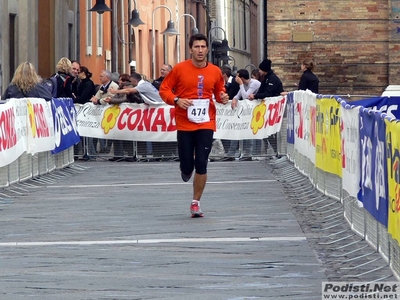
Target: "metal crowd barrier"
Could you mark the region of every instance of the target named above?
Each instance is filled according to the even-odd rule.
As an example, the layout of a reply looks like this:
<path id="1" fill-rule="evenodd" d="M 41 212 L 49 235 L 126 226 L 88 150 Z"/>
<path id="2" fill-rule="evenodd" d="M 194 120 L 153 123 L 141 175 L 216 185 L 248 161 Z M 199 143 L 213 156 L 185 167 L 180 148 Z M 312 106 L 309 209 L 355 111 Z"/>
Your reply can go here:
<path id="1" fill-rule="evenodd" d="M 37 153 L 32 155 L 25 152 L 16 160 L 10 164 L 0 168 L 0 188 L 4 188 L 16 184 L 24 182 L 30 179 L 38 179 L 43 175 L 48 174 L 55 170 L 60 170 L 72 165 L 74 161 L 74 150 L 72 146 L 66 150 L 57 154 L 52 154 L 50 151 Z"/>
<path id="2" fill-rule="evenodd" d="M 314 164 L 306 157 L 295 150 L 293 145 L 287 145 L 287 157 L 294 165 L 297 170 L 308 178 L 312 185 L 322 194 L 340 203 L 343 207 L 343 211 L 341 214 L 348 223 L 354 233 L 367 242 L 384 260 L 390 267 L 397 278 L 400 278 L 400 247 L 397 241 L 393 240 L 387 231 L 387 228 L 373 218 L 371 214 L 359 204 L 357 199 L 349 195 L 341 186 L 341 178 L 316 168 Z M 359 254 L 360 256 L 353 258 L 355 262 L 359 258 L 367 254 Z M 366 273 L 361 273 L 354 276 L 359 278 Z M 365 266 L 360 264 L 360 270 Z M 373 272 L 373 269 L 367 272 Z"/>

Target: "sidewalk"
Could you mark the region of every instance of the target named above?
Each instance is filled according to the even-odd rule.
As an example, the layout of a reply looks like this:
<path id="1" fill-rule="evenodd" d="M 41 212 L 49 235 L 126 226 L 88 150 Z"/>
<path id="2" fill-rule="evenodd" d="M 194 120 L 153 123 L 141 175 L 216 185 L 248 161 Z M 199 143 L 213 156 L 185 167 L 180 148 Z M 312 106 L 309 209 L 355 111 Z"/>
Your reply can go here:
<path id="1" fill-rule="evenodd" d="M 310 299 L 321 299 L 321 281 L 327 281 L 326 268 L 307 239 L 290 207 L 281 184 L 271 173 L 271 168 L 267 161 L 218 162 L 210 163 L 208 182 L 201 202 L 205 218 L 191 219 L 189 211 L 193 182 L 183 183 L 180 177 L 178 162 L 144 163 L 90 161 L 80 162 L 73 167 L 18 187 L 19 194 L 5 190 L 8 196 L 0 199 L 1 219 L 1 235 L 0 248 L 2 276 L 0 294 L 2 299 L 179 299 Z"/>

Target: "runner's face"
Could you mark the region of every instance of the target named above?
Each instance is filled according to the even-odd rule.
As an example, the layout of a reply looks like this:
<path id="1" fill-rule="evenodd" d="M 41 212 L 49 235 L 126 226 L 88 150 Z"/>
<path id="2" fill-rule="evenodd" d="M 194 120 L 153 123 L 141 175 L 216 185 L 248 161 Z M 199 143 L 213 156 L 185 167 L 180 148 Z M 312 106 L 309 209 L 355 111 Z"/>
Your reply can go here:
<path id="1" fill-rule="evenodd" d="M 206 41 L 202 40 L 195 40 L 190 50 L 190 51 L 192 55 L 192 59 L 197 62 L 204 62 L 207 58 L 208 49 L 206 43 Z"/>

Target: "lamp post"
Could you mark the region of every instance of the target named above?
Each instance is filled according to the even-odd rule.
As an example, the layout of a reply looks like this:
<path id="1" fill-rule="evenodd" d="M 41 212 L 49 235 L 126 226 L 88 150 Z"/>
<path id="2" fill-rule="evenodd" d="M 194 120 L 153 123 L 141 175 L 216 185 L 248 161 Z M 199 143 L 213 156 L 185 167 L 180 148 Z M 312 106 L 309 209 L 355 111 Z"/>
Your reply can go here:
<path id="1" fill-rule="evenodd" d="M 249 71 L 253 71 L 253 70 L 258 68 L 253 64 L 249 64 L 247 65 L 243 68 L 248 69 L 246 68 L 250 66 L 251 67 L 253 68 Z"/>
<path id="2" fill-rule="evenodd" d="M 192 34 L 196 34 L 199 32 L 197 27 L 196 20 L 191 14 L 183 14 L 178 18 L 177 23 L 178 31 L 180 32 L 179 22 L 182 17 L 189 17 L 193 20 L 194 26 L 192 29 Z M 177 63 L 181 62 L 180 61 L 180 39 L 178 36 L 177 41 Z"/>
<path id="3" fill-rule="evenodd" d="M 228 55 L 229 60 L 233 60 L 234 66 L 233 64 L 232 70 L 232 74 L 236 75 L 237 71 L 236 61 L 234 57 L 229 55 L 229 57 Z"/>
<path id="4" fill-rule="evenodd" d="M 140 25 L 145 24 L 140 18 L 139 13 L 136 7 L 136 0 L 134 0 L 134 8 L 131 13 L 131 18 L 128 22 L 127 24 L 132 25 L 134 27 L 136 27 Z"/>
<path id="5" fill-rule="evenodd" d="M 167 6 L 163 5 L 159 5 L 153 10 L 152 15 L 152 40 L 153 44 L 152 51 L 152 75 L 153 79 L 156 79 L 156 63 L 155 42 L 155 32 L 154 15 L 156 11 L 160 8 L 164 8 L 168 10 L 170 15 L 170 19 L 167 23 L 167 29 L 162 32 L 161 34 L 169 36 L 175 35 L 179 35 L 179 33 L 175 30 L 174 23 L 172 20 L 172 13 L 171 9 Z"/>
<path id="6" fill-rule="evenodd" d="M 212 30 L 217 29 L 221 29 L 224 34 L 224 39 L 222 39 L 221 43 L 217 45 L 218 44 L 214 44 L 219 48 L 220 51 L 225 52 L 231 51 L 231 49 L 228 44 L 228 41 L 226 37 L 226 32 L 222 27 L 216 26 L 214 27 L 212 27 L 209 31 L 209 43 L 211 46 L 213 45 L 212 40 L 211 34 Z M 209 51 L 209 61 L 213 60 L 212 59 L 213 53 L 216 51 Z"/>
<path id="7" fill-rule="evenodd" d="M 118 70 L 118 30 L 116 25 L 117 19 L 117 4 L 119 0 L 113 0 L 113 6 L 114 10 L 110 8 L 105 4 L 105 0 L 96 0 L 96 4 L 90 9 L 87 11 L 96 12 L 101 15 L 106 11 L 112 11 L 113 13 L 111 22 L 112 28 L 112 43 L 111 62 L 111 66 L 112 72 L 117 72 Z M 139 13 L 136 8 L 136 0 L 134 0 L 134 5 L 135 3 L 134 9 L 132 12 L 132 19 L 129 20 L 128 24 L 136 27 L 137 26 L 144 23 L 140 20 Z"/>

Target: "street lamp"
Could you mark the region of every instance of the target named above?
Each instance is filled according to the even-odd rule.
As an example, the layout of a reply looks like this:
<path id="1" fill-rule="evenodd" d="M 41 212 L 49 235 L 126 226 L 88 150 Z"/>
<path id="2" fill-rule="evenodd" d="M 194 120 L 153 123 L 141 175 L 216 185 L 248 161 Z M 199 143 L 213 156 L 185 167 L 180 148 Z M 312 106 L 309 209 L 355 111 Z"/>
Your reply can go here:
<path id="1" fill-rule="evenodd" d="M 159 5 L 153 10 L 152 15 L 152 40 L 153 44 L 152 51 L 152 75 L 153 79 L 156 79 L 156 70 L 155 66 L 156 62 L 155 43 L 155 32 L 154 15 L 156 10 L 160 8 L 164 8 L 168 10 L 170 15 L 170 19 L 167 24 L 167 28 L 165 31 L 161 32 L 161 34 L 169 36 L 175 35 L 179 35 L 179 33 L 175 30 L 174 23 L 172 20 L 172 13 L 171 9 L 167 6 L 163 5 Z"/>
<path id="2" fill-rule="evenodd" d="M 226 33 L 224 29 L 222 27 L 216 26 L 212 28 L 211 28 L 209 32 L 209 42 L 211 46 L 216 46 L 214 47 L 219 49 L 218 50 L 222 52 L 223 56 L 222 60 L 226 61 L 227 60 L 229 60 L 229 58 L 227 59 L 227 54 L 225 54 L 229 51 L 231 51 L 231 49 L 228 44 L 228 41 L 226 37 Z M 224 34 L 224 39 L 220 40 L 222 41 L 218 43 L 214 43 L 212 42 L 211 31 L 215 29 L 221 29 Z M 215 48 L 215 51 L 209 51 L 209 61 L 211 61 L 213 56 L 213 54 L 217 51 Z"/>
<path id="3" fill-rule="evenodd" d="M 248 69 L 246 68 L 250 66 L 251 67 L 253 68 L 249 71 L 253 71 L 253 70 L 258 68 L 253 64 L 249 64 L 245 66 L 244 69 Z"/>
<path id="4" fill-rule="evenodd" d="M 228 55 L 229 60 L 233 60 L 233 64 L 234 62 L 232 69 L 232 74 L 236 75 L 237 71 L 236 61 L 234 57 L 229 55 L 229 57 Z"/>
<path id="5" fill-rule="evenodd" d="M 90 9 L 87 11 L 97 12 L 98 14 L 102 14 L 106 11 L 112 11 L 112 9 L 111 9 L 105 4 L 105 0 L 96 0 L 96 4 Z"/>
<path id="6" fill-rule="evenodd" d="M 134 27 L 136 27 L 140 25 L 145 24 L 140 18 L 138 10 L 136 8 L 136 0 L 134 0 L 134 8 L 131 13 L 132 17 L 128 22 L 127 24 L 132 25 Z"/>
<path id="7" fill-rule="evenodd" d="M 179 23 L 181 18 L 184 17 L 189 17 L 193 20 L 194 26 L 192 29 L 192 35 L 195 34 L 197 34 L 199 31 L 197 27 L 196 20 L 191 14 L 183 14 L 178 18 L 177 23 L 178 31 L 180 31 Z M 180 61 L 180 40 L 178 36 L 177 41 L 177 63 L 181 62 Z"/>

